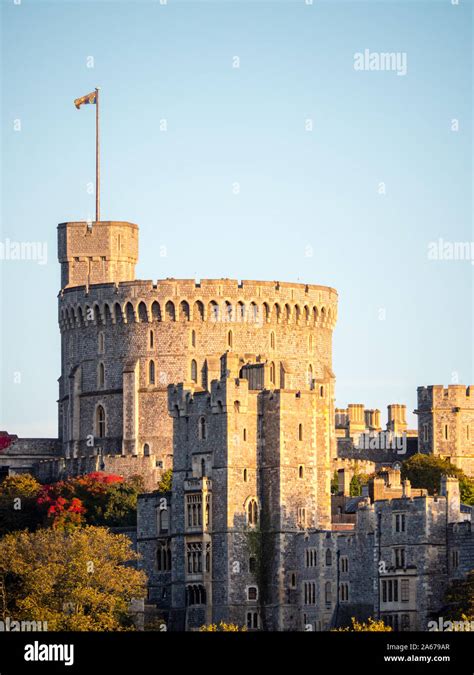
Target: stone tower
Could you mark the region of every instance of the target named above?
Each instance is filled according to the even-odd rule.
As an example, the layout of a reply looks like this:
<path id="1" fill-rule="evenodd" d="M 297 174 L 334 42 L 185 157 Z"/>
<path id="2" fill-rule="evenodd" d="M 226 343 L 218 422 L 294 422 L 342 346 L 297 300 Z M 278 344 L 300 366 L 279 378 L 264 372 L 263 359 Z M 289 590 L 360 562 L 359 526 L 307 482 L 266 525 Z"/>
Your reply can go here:
<path id="1" fill-rule="evenodd" d="M 64 462 L 57 464 L 57 472 L 82 473 L 100 468 L 125 475 L 142 474 L 147 489 L 153 489 L 162 471 L 172 466 L 173 446 L 173 424 L 168 412 L 167 385 L 183 382 L 207 390 L 213 380 L 220 378 L 220 358 L 223 352 L 232 352 L 245 360 L 248 353 L 266 363 L 273 387 L 309 390 L 330 371 L 332 360 L 332 333 L 337 317 L 337 291 L 324 286 L 258 281 L 168 279 L 156 281 L 136 280 L 134 270 L 138 255 L 138 226 L 126 222 L 62 223 L 58 228 L 58 255 L 61 266 L 61 288 L 58 300 L 62 350 L 61 376 L 59 380 L 58 427 Z"/>
<path id="2" fill-rule="evenodd" d="M 70 222 L 58 224 L 58 259 L 61 265 L 61 288 L 80 286 L 88 286 L 95 284 L 135 280 L 135 266 L 138 259 L 138 226 L 129 222 L 102 221 L 98 222 Z"/>
<path id="3" fill-rule="evenodd" d="M 295 537 L 309 529 L 330 527 L 330 459 L 334 438 L 333 377 L 329 370 L 307 390 L 275 386 L 271 364 L 267 359 L 243 358 L 234 353 L 226 353 L 221 360 L 221 377 L 212 381 L 208 391 L 185 383 L 169 387 L 169 410 L 174 422 L 172 549 L 175 553 L 172 574 L 172 611 L 174 627 L 182 629 L 196 628 L 205 623 L 230 620 L 253 629 L 261 627 L 274 630 L 297 626 L 296 561 Z"/>
<path id="4" fill-rule="evenodd" d="M 415 412 L 418 416 L 418 433 L 419 451 L 423 453 L 430 453 L 445 458 L 449 458 L 451 462 L 463 470 L 468 475 L 474 478 L 474 390 L 473 386 L 457 385 L 450 385 L 446 388 L 439 384 L 426 387 L 418 387 L 418 404 Z"/>

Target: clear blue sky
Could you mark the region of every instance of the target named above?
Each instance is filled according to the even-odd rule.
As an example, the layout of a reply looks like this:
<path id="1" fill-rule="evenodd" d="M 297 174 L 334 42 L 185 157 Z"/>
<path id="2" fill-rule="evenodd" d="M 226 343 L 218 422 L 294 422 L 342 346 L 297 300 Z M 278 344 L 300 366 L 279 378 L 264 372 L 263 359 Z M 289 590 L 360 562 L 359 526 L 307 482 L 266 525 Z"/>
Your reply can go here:
<path id="1" fill-rule="evenodd" d="M 357 401 L 383 410 L 390 402 L 404 402 L 413 411 L 418 384 L 473 383 L 473 265 L 468 261 L 431 261 L 426 254 L 430 240 L 472 241 L 472 5 L 466 0 L 454 7 L 450 0 L 345 2 L 316 0 L 308 7 L 304 1 L 207 1 L 89 2 L 1 1 L 2 85 L 1 239 L 48 243 L 48 263 L 1 260 L 1 392 L 0 427 L 23 436 L 55 436 L 57 384 L 60 368 L 56 297 L 59 287 L 59 266 L 56 260 L 56 224 L 93 216 L 94 197 L 87 193 L 87 183 L 94 180 L 94 107 L 74 108 L 72 99 L 102 87 L 102 218 L 134 221 L 142 228 L 138 279 L 223 277 L 296 281 L 334 286 L 340 293 L 339 321 L 334 336 L 334 369 L 337 379 L 337 406 Z M 355 52 L 404 52 L 407 57 L 408 73 L 353 70 Z M 160 119 L 167 119 L 168 132 L 159 132 Z M 306 119 L 313 119 L 313 132 L 304 131 Z M 459 132 L 450 130 L 453 118 L 459 120 Z M 240 69 L 232 68 L 233 56 L 240 57 Z M 380 182 L 386 183 L 386 195 L 378 194 Z M 160 246 L 167 246 L 167 257 L 159 257 Z M 233 183 L 240 183 L 240 195 L 233 194 Z M 22 131 L 13 130 L 19 118 Z M 95 68 L 86 67 L 91 55 Z"/>

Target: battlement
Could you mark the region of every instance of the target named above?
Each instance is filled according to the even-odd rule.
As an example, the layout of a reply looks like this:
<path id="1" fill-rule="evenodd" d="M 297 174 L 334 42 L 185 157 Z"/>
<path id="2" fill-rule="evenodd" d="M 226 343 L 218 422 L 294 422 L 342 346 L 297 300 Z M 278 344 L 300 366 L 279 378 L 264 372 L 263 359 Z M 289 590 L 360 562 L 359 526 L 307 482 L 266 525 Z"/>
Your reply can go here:
<path id="1" fill-rule="evenodd" d="M 167 279 L 159 281 L 132 280 L 115 283 L 107 282 L 63 288 L 59 296 L 59 322 L 63 330 L 95 321 L 99 323 L 111 323 L 201 321 L 215 323 L 244 324 L 252 323 L 257 325 L 274 324 L 309 326 L 316 325 L 333 329 L 337 319 L 337 292 L 329 287 L 275 282 L 241 281 L 225 279 L 200 281 Z"/>
<path id="2" fill-rule="evenodd" d="M 417 387 L 418 408 L 423 408 L 435 406 L 456 405 L 464 405 L 470 407 L 474 407 L 474 385 L 469 385 L 453 384 L 446 387 L 442 385 L 436 385 Z"/>
<path id="3" fill-rule="evenodd" d="M 105 282 L 115 282 L 133 280 L 135 276 L 135 266 L 138 259 L 138 226 L 132 223 L 118 221 L 80 222 L 64 222 L 58 225 L 58 259 L 61 265 L 61 288 L 83 286 L 87 287 L 92 284 L 101 284 Z"/>

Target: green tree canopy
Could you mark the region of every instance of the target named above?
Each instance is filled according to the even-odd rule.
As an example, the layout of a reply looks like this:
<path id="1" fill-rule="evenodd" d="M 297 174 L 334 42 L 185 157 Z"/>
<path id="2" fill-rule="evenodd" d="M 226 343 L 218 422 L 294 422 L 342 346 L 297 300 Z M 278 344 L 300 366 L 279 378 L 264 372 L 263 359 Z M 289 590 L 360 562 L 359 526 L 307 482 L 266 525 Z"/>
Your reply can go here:
<path id="1" fill-rule="evenodd" d="M 146 594 L 146 575 L 127 564 L 139 557 L 132 549 L 131 541 L 125 536 L 112 534 L 105 528 L 87 526 L 66 532 L 59 529 L 40 529 L 33 533 L 26 531 L 8 534 L 0 540 L 0 574 L 4 577 L 8 615 L 14 620 L 36 621 L 47 622 L 48 630 L 95 631 L 117 631 L 134 629 L 128 610 L 129 602 L 134 598 L 143 598 Z"/>
<path id="2" fill-rule="evenodd" d="M 458 478 L 460 487 L 461 501 L 468 505 L 474 505 L 474 481 L 465 475 L 461 469 L 455 466 L 447 459 L 443 459 L 437 456 L 418 453 L 402 463 L 401 474 L 402 480 L 406 479 L 410 480 L 412 487 L 427 489 L 429 494 L 432 495 L 439 492 L 441 479 L 442 475 L 450 475 Z"/>

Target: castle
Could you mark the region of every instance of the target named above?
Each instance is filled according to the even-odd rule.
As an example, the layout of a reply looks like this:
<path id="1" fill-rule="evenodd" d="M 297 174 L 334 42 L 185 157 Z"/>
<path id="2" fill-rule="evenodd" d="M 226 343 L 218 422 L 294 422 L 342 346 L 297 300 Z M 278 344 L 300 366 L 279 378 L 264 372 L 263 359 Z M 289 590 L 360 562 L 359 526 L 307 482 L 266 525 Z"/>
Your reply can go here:
<path id="1" fill-rule="evenodd" d="M 332 368 L 332 335 L 337 319 L 337 290 L 324 286 L 262 281 L 166 279 L 156 282 L 135 280 L 135 267 L 138 257 L 138 226 L 125 222 L 66 222 L 58 225 L 58 256 L 62 271 L 57 315 L 61 333 L 61 375 L 59 379 L 58 439 L 21 439 L 5 434 L 0 437 L 0 472 L 31 472 L 46 481 L 96 470 L 143 477 L 147 492 L 139 499 L 137 544 L 150 580 L 149 599 L 165 612 L 170 629 L 187 630 L 221 619 L 247 625 L 250 629 L 283 630 L 326 629 L 334 625 L 352 603 L 358 615 L 387 616 L 394 626 L 420 628 L 436 603 L 414 614 L 425 579 L 421 558 L 410 554 L 423 531 L 445 533 L 445 557 L 458 550 L 457 532 L 472 543 L 470 515 L 459 502 L 459 491 L 449 480 L 436 499 L 397 484 L 394 472 L 385 487 L 378 484 L 347 513 L 347 487 L 351 471 L 392 467 L 418 450 L 449 458 L 469 474 L 474 475 L 474 399 L 469 388 L 459 386 L 418 388 L 418 411 L 420 435 L 407 428 L 405 405 L 390 404 L 386 433 L 382 430 L 379 410 L 367 410 L 359 403 L 335 410 L 335 378 Z M 392 576 L 382 579 L 374 561 L 385 545 L 398 558 L 386 566 Z M 339 511 L 331 500 L 331 478 L 338 469 L 342 478 Z M 155 492 L 161 474 L 173 468 L 173 493 Z M 394 583 L 400 581 L 410 604 L 394 607 Z M 403 453 L 385 444 L 385 436 L 404 440 Z M 389 580 L 393 600 L 383 600 L 382 584 Z M 438 588 L 440 594 L 452 572 L 448 564 Z M 379 519 L 385 519 L 384 538 L 393 530 L 394 541 L 382 538 Z M 463 561 L 466 570 L 472 562 L 472 554 L 457 553 Z M 403 531 L 390 523 L 416 523 Z M 431 561 L 439 541 L 426 554 Z"/>

